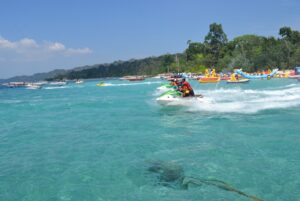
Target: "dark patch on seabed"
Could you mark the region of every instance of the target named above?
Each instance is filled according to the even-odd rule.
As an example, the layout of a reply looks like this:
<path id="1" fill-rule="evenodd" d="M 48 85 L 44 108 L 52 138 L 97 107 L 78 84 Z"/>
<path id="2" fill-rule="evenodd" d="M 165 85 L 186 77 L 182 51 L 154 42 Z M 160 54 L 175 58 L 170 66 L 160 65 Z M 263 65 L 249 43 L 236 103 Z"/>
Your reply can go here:
<path id="1" fill-rule="evenodd" d="M 197 186 L 208 185 L 216 187 L 223 190 L 232 192 L 248 198 L 253 201 L 263 201 L 263 199 L 257 197 L 246 193 L 239 190 L 233 187 L 229 184 L 223 181 L 215 179 L 205 179 L 192 177 L 185 175 L 184 169 L 179 164 L 172 162 L 167 161 L 163 161 L 157 160 L 159 161 L 154 161 L 146 162 L 142 167 L 143 170 L 138 170 L 139 173 L 143 174 L 143 176 L 148 178 L 144 181 L 138 181 L 133 182 L 137 185 L 141 185 L 144 182 L 148 182 L 157 185 L 161 185 L 175 189 L 182 190 L 187 190 L 193 186 Z M 129 171 L 129 176 L 133 178 Z"/>

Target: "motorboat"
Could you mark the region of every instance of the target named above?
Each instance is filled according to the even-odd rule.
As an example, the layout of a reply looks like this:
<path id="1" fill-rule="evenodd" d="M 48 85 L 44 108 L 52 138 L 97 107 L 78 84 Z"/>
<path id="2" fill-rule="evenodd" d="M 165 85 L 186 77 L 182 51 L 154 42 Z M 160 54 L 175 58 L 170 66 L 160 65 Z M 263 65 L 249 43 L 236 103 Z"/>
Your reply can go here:
<path id="1" fill-rule="evenodd" d="M 67 82 L 63 81 L 58 81 L 54 82 L 50 82 L 49 85 L 56 86 L 63 86 L 67 84 Z"/>
<path id="2" fill-rule="evenodd" d="M 29 83 L 26 85 L 26 89 L 40 89 L 43 87 L 41 85 L 34 83 Z"/>

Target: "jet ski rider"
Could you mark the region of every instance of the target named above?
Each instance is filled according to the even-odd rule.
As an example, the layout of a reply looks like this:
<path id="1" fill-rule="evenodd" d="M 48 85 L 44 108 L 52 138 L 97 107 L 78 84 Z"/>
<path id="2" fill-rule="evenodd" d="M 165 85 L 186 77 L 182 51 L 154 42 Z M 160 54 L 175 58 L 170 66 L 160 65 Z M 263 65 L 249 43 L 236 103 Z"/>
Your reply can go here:
<path id="1" fill-rule="evenodd" d="M 170 84 L 171 85 L 175 87 L 177 87 L 179 84 L 177 79 L 173 79 Z"/>
<path id="2" fill-rule="evenodd" d="M 195 96 L 193 89 L 189 83 L 184 79 L 186 78 L 183 78 L 181 84 L 180 88 L 179 89 L 180 92 L 181 90 L 183 97 L 194 96 Z"/>

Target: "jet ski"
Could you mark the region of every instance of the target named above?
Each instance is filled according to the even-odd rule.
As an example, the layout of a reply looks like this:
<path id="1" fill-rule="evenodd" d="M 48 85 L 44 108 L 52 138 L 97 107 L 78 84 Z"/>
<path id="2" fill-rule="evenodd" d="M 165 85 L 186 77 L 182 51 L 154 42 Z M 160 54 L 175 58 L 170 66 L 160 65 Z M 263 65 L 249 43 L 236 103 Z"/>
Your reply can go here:
<path id="1" fill-rule="evenodd" d="M 181 92 L 174 90 L 171 90 L 167 91 L 162 94 L 156 99 L 157 103 L 161 104 L 162 105 L 174 105 L 182 103 L 182 101 L 191 101 L 197 100 L 202 101 L 203 97 L 203 96 L 199 94 L 199 95 L 192 96 L 188 97 L 183 97 Z"/>
<path id="2" fill-rule="evenodd" d="M 101 87 L 108 86 L 106 83 L 102 82 L 98 83 L 97 82 L 96 86 Z"/>
<path id="3" fill-rule="evenodd" d="M 165 92 L 171 90 L 175 90 L 176 88 L 177 87 L 169 84 L 164 84 L 162 85 L 161 86 L 157 88 L 157 91 L 161 92 Z"/>

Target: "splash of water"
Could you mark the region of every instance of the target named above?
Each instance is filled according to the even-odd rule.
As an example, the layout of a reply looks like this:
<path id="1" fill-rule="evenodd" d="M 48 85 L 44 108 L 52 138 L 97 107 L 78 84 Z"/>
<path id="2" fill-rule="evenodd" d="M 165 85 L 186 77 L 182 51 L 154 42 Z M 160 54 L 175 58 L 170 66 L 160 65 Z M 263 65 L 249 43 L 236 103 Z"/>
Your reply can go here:
<path id="1" fill-rule="evenodd" d="M 54 87 L 43 87 L 43 89 L 51 90 L 56 89 L 61 89 L 72 88 L 68 86 L 56 86 Z"/>
<path id="2" fill-rule="evenodd" d="M 129 83 L 115 84 L 108 83 L 105 85 L 110 86 L 125 86 L 140 85 L 144 85 L 159 84 L 163 82 L 159 81 L 149 81 L 147 82 L 141 82 Z"/>
<path id="3" fill-rule="evenodd" d="M 211 101 L 198 101 L 194 100 L 189 106 L 189 111 L 201 111 L 223 113 L 256 113 L 263 110 L 275 109 L 286 108 L 294 107 L 300 105 L 300 89 L 299 85 L 295 86 L 287 86 L 284 88 L 280 88 L 269 90 L 253 90 L 231 89 L 221 89 L 202 91 L 201 92 L 205 97 L 209 97 Z"/>

